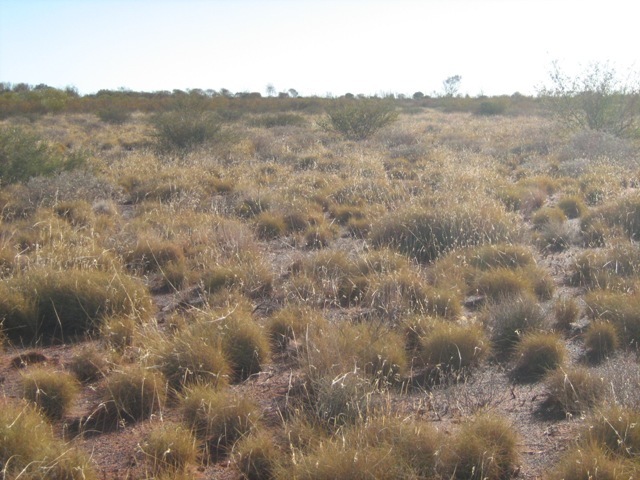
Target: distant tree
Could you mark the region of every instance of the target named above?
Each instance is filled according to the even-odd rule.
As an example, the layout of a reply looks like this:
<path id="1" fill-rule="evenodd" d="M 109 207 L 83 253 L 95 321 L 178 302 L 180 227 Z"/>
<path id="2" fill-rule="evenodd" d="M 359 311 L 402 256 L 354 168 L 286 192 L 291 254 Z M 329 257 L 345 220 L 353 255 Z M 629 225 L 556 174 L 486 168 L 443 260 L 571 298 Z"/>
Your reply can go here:
<path id="1" fill-rule="evenodd" d="M 459 75 L 455 75 L 447 78 L 443 81 L 444 96 L 448 97 L 452 97 L 457 95 L 458 93 L 462 77 Z"/>
<path id="2" fill-rule="evenodd" d="M 423 99 L 424 97 L 424 93 L 420 91 L 418 91 L 413 94 L 412 98 L 416 100 Z"/>
<path id="3" fill-rule="evenodd" d="M 299 95 L 298 91 L 292 88 L 288 90 L 289 96 L 293 98 L 297 98 Z"/>
<path id="4" fill-rule="evenodd" d="M 632 81 L 622 81 L 613 67 L 607 63 L 591 63 L 573 78 L 561 70 L 557 62 L 553 62 L 550 74 L 551 84 L 539 89 L 539 95 L 545 99 L 549 106 L 564 123 L 571 127 L 601 131 L 617 136 L 629 136 L 640 132 L 640 88 L 637 77 Z"/>
<path id="5" fill-rule="evenodd" d="M 266 87 L 266 92 L 268 97 L 272 97 L 275 96 L 276 92 L 276 90 L 273 84 L 269 83 Z"/>
<path id="6" fill-rule="evenodd" d="M 289 93 L 287 92 L 279 92 L 278 94 L 278 98 L 289 98 Z"/>

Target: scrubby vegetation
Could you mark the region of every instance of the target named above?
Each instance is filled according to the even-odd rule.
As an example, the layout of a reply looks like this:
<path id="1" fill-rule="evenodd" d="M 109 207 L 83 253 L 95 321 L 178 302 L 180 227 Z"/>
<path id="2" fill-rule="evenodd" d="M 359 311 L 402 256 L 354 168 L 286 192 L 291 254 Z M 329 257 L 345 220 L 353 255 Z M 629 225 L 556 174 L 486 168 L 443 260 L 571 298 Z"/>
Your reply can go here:
<path id="1" fill-rule="evenodd" d="M 618 133 L 609 121 L 598 131 L 570 128 L 545 111 L 543 99 L 519 96 L 492 98 L 277 98 L 198 91 L 149 94 L 104 91 L 94 96 L 27 90 L 0 90 L 0 338 L 2 345 L 0 416 L 0 470 L 5 478 L 342 478 L 426 478 L 430 479 L 587 478 L 596 470 L 609 478 L 633 478 L 637 471 L 640 372 L 635 355 L 640 341 L 640 222 L 638 141 L 627 127 Z M 44 97 L 60 100 L 53 111 L 40 102 Z M 556 446 L 573 444 L 565 456 Z"/>

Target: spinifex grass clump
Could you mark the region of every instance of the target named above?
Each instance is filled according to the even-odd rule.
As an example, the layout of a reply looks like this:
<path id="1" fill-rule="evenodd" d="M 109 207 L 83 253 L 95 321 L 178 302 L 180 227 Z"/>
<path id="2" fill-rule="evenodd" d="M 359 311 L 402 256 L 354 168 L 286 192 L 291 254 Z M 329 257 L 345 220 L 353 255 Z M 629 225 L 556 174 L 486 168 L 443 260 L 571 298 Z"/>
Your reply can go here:
<path id="1" fill-rule="evenodd" d="M 619 345 L 619 334 L 616 327 L 612 323 L 604 321 L 594 321 L 589 326 L 584 335 L 584 339 L 587 358 L 595 362 L 599 362 L 614 354 Z"/>
<path id="2" fill-rule="evenodd" d="M 0 290 L 5 293 L 0 300 L 0 318 L 2 318 L 2 329 L 11 341 L 18 343 L 48 342 L 67 339 L 83 334 L 97 331 L 103 319 L 107 316 L 115 314 L 134 314 L 143 318 L 149 317 L 153 310 L 149 293 L 141 283 L 131 277 L 113 272 L 90 270 L 52 271 L 43 269 L 29 271 L 23 275 L 14 277 L 1 283 Z"/>
<path id="3" fill-rule="evenodd" d="M 586 232 L 593 228 L 597 228 L 601 223 L 619 230 L 622 234 L 631 239 L 636 240 L 640 239 L 640 196 L 636 195 L 630 195 L 606 204 L 596 210 L 582 219 L 581 226 L 582 230 Z"/>
<path id="4" fill-rule="evenodd" d="M 482 327 L 478 325 L 461 326 L 447 321 L 436 321 L 426 326 L 422 335 L 418 335 L 417 346 L 414 352 L 415 367 L 426 367 L 426 375 L 431 380 L 445 380 L 451 377 L 455 379 L 467 373 L 474 367 L 480 364 L 488 355 L 490 351 L 490 346 Z"/>
<path id="5" fill-rule="evenodd" d="M 214 113 L 193 108 L 182 108 L 175 111 L 161 113 L 153 119 L 153 123 L 158 151 L 165 153 L 187 153 L 189 150 L 219 141 L 221 137 L 221 124 L 219 119 Z"/>
<path id="6" fill-rule="evenodd" d="M 610 322 L 616 329 L 620 336 L 621 344 L 626 347 L 635 346 L 640 342 L 640 294 L 636 293 L 621 293 L 604 290 L 597 290 L 588 294 L 585 299 L 587 306 L 587 310 L 591 318 Z"/>
<path id="7" fill-rule="evenodd" d="M 551 372 L 545 377 L 544 382 L 547 397 L 544 403 L 545 407 L 552 412 L 556 411 L 562 415 L 577 415 L 586 412 L 603 400 L 606 388 L 602 379 L 592 374 L 587 368 L 578 367 L 566 369 L 557 369 Z"/>
<path id="8" fill-rule="evenodd" d="M 484 414 L 465 423 L 457 433 L 444 455 L 444 469 L 448 474 L 446 478 L 465 480 L 499 480 L 511 478 L 518 464 L 519 457 L 518 450 L 518 436 L 513 427 L 504 418 L 491 414 Z"/>
<path id="9" fill-rule="evenodd" d="M 151 473 L 160 474 L 164 472 L 172 473 L 181 472 L 185 470 L 187 466 L 195 461 L 197 453 L 196 440 L 191 432 L 181 427 L 166 424 L 159 427 L 154 428 L 147 436 L 141 447 L 142 452 L 145 456 L 146 463 L 150 466 Z"/>
<path id="10" fill-rule="evenodd" d="M 575 285 L 584 286 L 588 288 L 604 288 L 624 291 L 630 289 L 638 279 L 640 275 L 640 252 L 636 245 L 622 242 L 610 248 L 594 252 L 587 252 L 576 258 L 572 266 L 571 282 Z"/>
<path id="11" fill-rule="evenodd" d="M 528 295 L 506 298 L 498 302 L 489 303 L 484 309 L 481 316 L 482 321 L 490 330 L 490 335 L 495 353 L 499 356 L 505 356 L 512 352 L 522 334 L 541 328 L 544 324 L 545 320 L 544 312 L 536 299 Z"/>
<path id="12" fill-rule="evenodd" d="M 194 434 L 198 439 L 204 442 L 207 456 L 214 460 L 230 451 L 236 441 L 249 433 L 254 427 L 258 419 L 259 411 L 254 403 L 247 398 L 227 391 L 220 391 L 204 386 L 195 386 L 186 391 L 181 403 L 182 414 L 184 423 Z"/>
<path id="13" fill-rule="evenodd" d="M 234 462 L 240 471 L 247 480 L 270 480 L 275 478 L 276 471 L 280 465 L 284 465 L 286 461 L 285 453 L 272 434 L 264 430 L 257 430 L 259 431 L 246 436 L 236 443 L 234 450 Z"/>
<path id="14" fill-rule="evenodd" d="M 4 478 L 34 478 L 82 480 L 91 480 L 99 478 L 91 464 L 89 457 L 78 450 L 55 438 L 51 427 L 35 409 L 27 405 L 2 398 L 0 402 L 0 472 Z"/>
<path id="15" fill-rule="evenodd" d="M 61 419 L 71 406 L 79 391 L 77 381 L 69 373 L 57 372 L 49 368 L 36 368 L 25 373 L 22 377 L 21 381 L 23 392 L 23 397 L 32 402 L 43 412 L 45 416 L 53 420 Z"/>
<path id="16" fill-rule="evenodd" d="M 555 301 L 553 307 L 553 312 L 555 320 L 555 328 L 561 331 L 566 331 L 570 330 L 572 324 L 577 321 L 580 315 L 580 306 L 574 298 L 561 297 Z"/>
<path id="17" fill-rule="evenodd" d="M 566 350 L 563 342 L 559 336 L 553 333 L 539 332 L 534 332 L 524 335 L 515 348 L 514 355 L 516 363 L 512 374 L 515 380 L 521 382 L 534 382 L 540 379 L 548 372 L 562 365 L 566 356 Z"/>
<path id="18" fill-rule="evenodd" d="M 371 236 L 372 243 L 377 246 L 389 246 L 421 262 L 432 262 L 441 255 L 453 249 L 477 245 L 505 242 L 515 235 L 516 229 L 512 218 L 499 208 L 488 205 L 481 209 L 467 205 L 457 205 L 448 207 L 441 206 L 418 209 L 413 207 L 389 215 L 373 225 Z"/>

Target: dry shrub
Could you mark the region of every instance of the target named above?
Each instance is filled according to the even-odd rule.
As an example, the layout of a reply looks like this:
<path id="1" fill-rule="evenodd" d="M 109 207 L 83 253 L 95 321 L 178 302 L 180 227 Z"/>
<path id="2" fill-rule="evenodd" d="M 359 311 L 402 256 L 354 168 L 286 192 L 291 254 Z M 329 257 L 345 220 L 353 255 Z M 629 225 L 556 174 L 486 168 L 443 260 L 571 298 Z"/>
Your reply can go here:
<path id="1" fill-rule="evenodd" d="M 481 209 L 467 205 L 457 205 L 450 208 L 439 207 L 418 209 L 412 207 L 389 215 L 374 224 L 371 233 L 371 240 L 374 245 L 391 247 L 421 262 L 431 262 L 451 250 L 474 245 L 505 242 L 511 239 L 516 234 L 516 229 L 511 218 L 498 208 L 489 206 Z"/>
<path id="2" fill-rule="evenodd" d="M 557 369 L 549 373 L 544 380 L 546 397 L 543 407 L 550 414 L 558 414 L 563 417 L 567 415 L 577 415 L 585 413 L 602 402 L 605 394 L 605 385 L 602 380 L 587 369 L 580 367 L 565 369 Z"/>
<path id="3" fill-rule="evenodd" d="M 80 480 L 97 480 L 98 476 L 92 465 L 89 457 L 75 447 L 71 447 L 64 442 L 54 436 L 51 426 L 30 406 L 2 398 L 0 402 L 0 462 L 2 466 L 0 472 L 6 478 L 42 478 Z"/>
<path id="4" fill-rule="evenodd" d="M 79 388 L 76 380 L 69 374 L 63 372 L 59 372 L 45 367 L 39 367 L 28 371 L 21 377 L 22 394 L 24 398 L 34 403 L 42 412 L 48 418 L 54 420 L 60 419 L 67 413 L 76 397 L 79 392 Z"/>
<path id="5" fill-rule="evenodd" d="M 542 332 L 533 332 L 525 335 L 521 338 L 514 351 L 515 365 L 512 374 L 515 380 L 521 382 L 534 382 L 539 380 L 548 372 L 557 368 L 562 365 L 566 357 L 566 349 L 563 341 L 557 334 Z"/>
<path id="6" fill-rule="evenodd" d="M 512 426 L 504 418 L 491 414 L 484 414 L 464 423 L 453 439 L 443 458 L 444 469 L 447 473 L 447 478 L 465 480 L 502 480 L 512 476 L 518 464 L 519 459 L 518 448 L 518 436 Z"/>
<path id="7" fill-rule="evenodd" d="M 181 401 L 181 406 L 183 421 L 198 439 L 205 442 L 206 455 L 213 460 L 229 452 L 236 441 L 249 433 L 253 428 L 258 419 L 259 411 L 255 404 L 250 400 L 232 392 L 213 389 L 206 386 L 196 385 L 186 391 Z"/>

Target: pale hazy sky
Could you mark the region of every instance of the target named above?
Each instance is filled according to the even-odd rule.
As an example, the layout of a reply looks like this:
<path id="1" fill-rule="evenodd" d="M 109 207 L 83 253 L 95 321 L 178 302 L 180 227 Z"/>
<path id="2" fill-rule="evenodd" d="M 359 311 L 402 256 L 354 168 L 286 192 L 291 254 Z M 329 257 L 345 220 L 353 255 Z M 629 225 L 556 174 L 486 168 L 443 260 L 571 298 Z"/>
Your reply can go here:
<path id="1" fill-rule="evenodd" d="M 462 75 L 461 93 L 494 95 L 518 92 L 529 94 L 545 81 L 553 59 L 570 71 L 581 64 L 609 61 L 623 72 L 640 67 L 637 5 L 635 1 L 513 0 L 89 0 L 0 0 L 0 82 L 46 84 L 56 87 L 75 86 L 82 94 L 121 87 L 147 91 L 197 88 L 264 92 L 270 83 L 280 92 L 294 87 L 301 95 L 411 93 L 421 91 L 426 94 L 442 91 L 442 80 L 453 75 Z"/>

